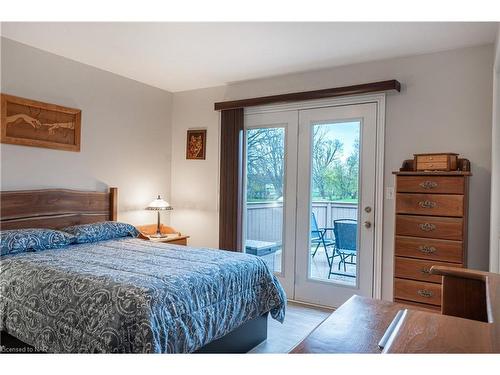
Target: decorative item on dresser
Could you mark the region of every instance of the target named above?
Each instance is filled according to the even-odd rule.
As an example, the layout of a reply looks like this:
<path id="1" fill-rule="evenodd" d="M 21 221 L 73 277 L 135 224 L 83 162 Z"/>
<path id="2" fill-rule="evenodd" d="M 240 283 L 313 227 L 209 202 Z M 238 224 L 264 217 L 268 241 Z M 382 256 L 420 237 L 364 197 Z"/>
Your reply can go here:
<path id="1" fill-rule="evenodd" d="M 415 170 L 420 171 L 452 171 L 457 169 L 457 164 L 458 154 L 452 153 L 430 153 L 426 154 L 414 154 L 415 166 Z"/>
<path id="2" fill-rule="evenodd" d="M 157 224 L 150 224 L 146 225 L 138 226 L 137 228 L 141 234 L 140 238 L 156 242 L 168 243 L 187 246 L 187 242 L 190 236 L 182 234 L 173 228 L 162 224 L 160 225 L 160 229 L 161 237 L 156 237 L 157 229 Z"/>
<path id="3" fill-rule="evenodd" d="M 443 171 L 417 170 L 421 154 L 417 154 L 414 160 L 405 160 L 399 172 L 393 172 L 396 176 L 396 213 L 395 236 L 394 281 L 394 301 L 435 310 L 441 310 L 441 277 L 430 273 L 431 266 L 467 267 L 467 220 L 468 198 L 468 180 L 471 175 L 469 160 L 459 158 L 451 163 L 455 170 Z M 455 154 L 436 154 L 443 157 L 443 163 L 437 165 L 437 169 L 445 169 L 445 164 Z M 430 164 L 424 162 L 427 168 Z"/>

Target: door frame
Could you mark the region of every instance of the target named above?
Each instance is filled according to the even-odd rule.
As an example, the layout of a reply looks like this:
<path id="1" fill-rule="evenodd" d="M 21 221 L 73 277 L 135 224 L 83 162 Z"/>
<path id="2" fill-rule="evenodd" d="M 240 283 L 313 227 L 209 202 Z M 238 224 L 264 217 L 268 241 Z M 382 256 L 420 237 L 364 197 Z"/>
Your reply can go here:
<path id="1" fill-rule="evenodd" d="M 375 188 L 375 205 L 374 230 L 374 253 L 373 276 L 373 298 L 382 299 L 382 266 L 383 244 L 383 215 L 384 197 L 385 131 L 386 93 L 379 93 L 377 94 L 359 95 L 337 98 L 332 98 L 303 101 L 292 103 L 248 107 L 244 109 L 244 115 L 263 113 L 300 110 L 361 104 L 371 103 L 375 103 L 377 108 L 376 121 L 376 147 Z"/>

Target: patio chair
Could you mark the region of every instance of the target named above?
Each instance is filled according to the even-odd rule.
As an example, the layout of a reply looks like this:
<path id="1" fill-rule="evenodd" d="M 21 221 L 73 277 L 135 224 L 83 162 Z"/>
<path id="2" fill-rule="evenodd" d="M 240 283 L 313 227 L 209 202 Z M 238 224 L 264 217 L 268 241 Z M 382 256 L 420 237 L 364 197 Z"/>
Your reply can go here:
<path id="1" fill-rule="evenodd" d="M 317 222 L 314 212 L 311 215 L 311 235 L 310 237 L 311 241 L 311 245 L 317 245 L 312 256 L 313 258 L 321 245 L 324 249 L 326 255 L 329 267 L 331 268 L 333 262 L 333 258 L 338 255 L 333 247 L 332 251 L 331 257 L 328 253 L 328 246 L 335 247 L 335 240 L 332 238 L 328 238 L 327 233 L 329 231 L 333 231 L 333 228 L 319 228 Z"/>
<path id="2" fill-rule="evenodd" d="M 352 277 L 356 277 L 356 275 L 347 274 L 346 264 L 356 265 L 357 247 L 357 220 L 349 219 L 340 219 L 338 220 L 334 220 L 334 225 L 333 230 L 335 237 L 335 252 L 341 257 L 338 266 L 339 271 L 342 264 L 343 266 L 344 273 L 338 273 L 332 272 L 333 261 L 330 265 L 330 271 L 328 277 L 333 274 Z"/>

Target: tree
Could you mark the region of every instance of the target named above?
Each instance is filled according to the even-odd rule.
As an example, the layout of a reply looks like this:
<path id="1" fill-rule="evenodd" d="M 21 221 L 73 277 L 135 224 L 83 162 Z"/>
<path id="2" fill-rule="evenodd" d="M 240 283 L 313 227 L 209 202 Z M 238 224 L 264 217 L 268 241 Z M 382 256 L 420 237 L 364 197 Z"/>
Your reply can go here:
<path id="1" fill-rule="evenodd" d="M 313 191 L 317 191 L 321 198 L 328 198 L 329 195 L 326 188 L 327 180 L 327 176 L 330 172 L 333 165 L 337 160 L 343 149 L 343 144 L 337 139 L 332 140 L 327 138 L 329 130 L 324 126 L 315 126 L 313 132 L 313 143 L 312 156 L 313 160 L 312 167 Z"/>
<path id="2" fill-rule="evenodd" d="M 351 154 L 346 161 L 346 178 L 348 181 L 348 188 L 347 193 L 351 199 L 358 199 L 358 192 L 359 170 L 359 140 L 360 139 L 356 138 L 353 145 L 353 150 Z"/>
<path id="3" fill-rule="evenodd" d="M 325 174 L 325 183 L 327 195 L 322 197 L 329 200 L 344 199 L 358 199 L 358 182 L 359 160 L 359 140 L 355 139 L 353 146 L 353 152 L 347 157 L 345 161 L 336 160 L 331 168 L 328 169 Z"/>
<path id="4" fill-rule="evenodd" d="M 284 128 L 260 128 L 247 131 L 247 174 L 248 178 L 247 189 L 247 197 L 251 199 L 263 199 L 268 198 L 266 192 L 266 185 L 272 185 L 274 192 L 275 198 L 281 197 L 283 193 L 284 159 Z"/>
<path id="5" fill-rule="evenodd" d="M 329 200 L 344 199 L 358 199 L 359 147 L 359 139 L 355 140 L 351 154 L 346 159 L 340 159 L 343 152 L 343 144 L 337 139 L 331 139 L 330 130 L 327 126 L 315 126 L 313 132 L 312 163 L 312 179 L 314 196 Z M 247 130 L 247 200 L 279 198 L 283 195 L 284 160 L 285 154 L 284 146 L 285 136 L 285 128 L 259 128 Z"/>

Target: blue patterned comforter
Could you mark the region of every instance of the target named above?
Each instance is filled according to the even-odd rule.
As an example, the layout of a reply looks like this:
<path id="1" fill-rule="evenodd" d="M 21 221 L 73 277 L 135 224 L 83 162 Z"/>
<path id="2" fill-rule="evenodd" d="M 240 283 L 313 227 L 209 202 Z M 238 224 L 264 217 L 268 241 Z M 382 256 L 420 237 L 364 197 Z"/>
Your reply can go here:
<path id="1" fill-rule="evenodd" d="M 72 245 L 66 248 L 27 253 L 2 257 L 0 267 L 0 329 L 41 350 L 51 352 L 123 352 L 186 353 L 195 351 L 213 340 L 223 336 L 249 320 L 270 311 L 273 318 L 283 322 L 285 311 L 285 294 L 280 284 L 261 259 L 250 255 L 207 249 L 199 249 L 126 238 L 87 244 Z"/>

